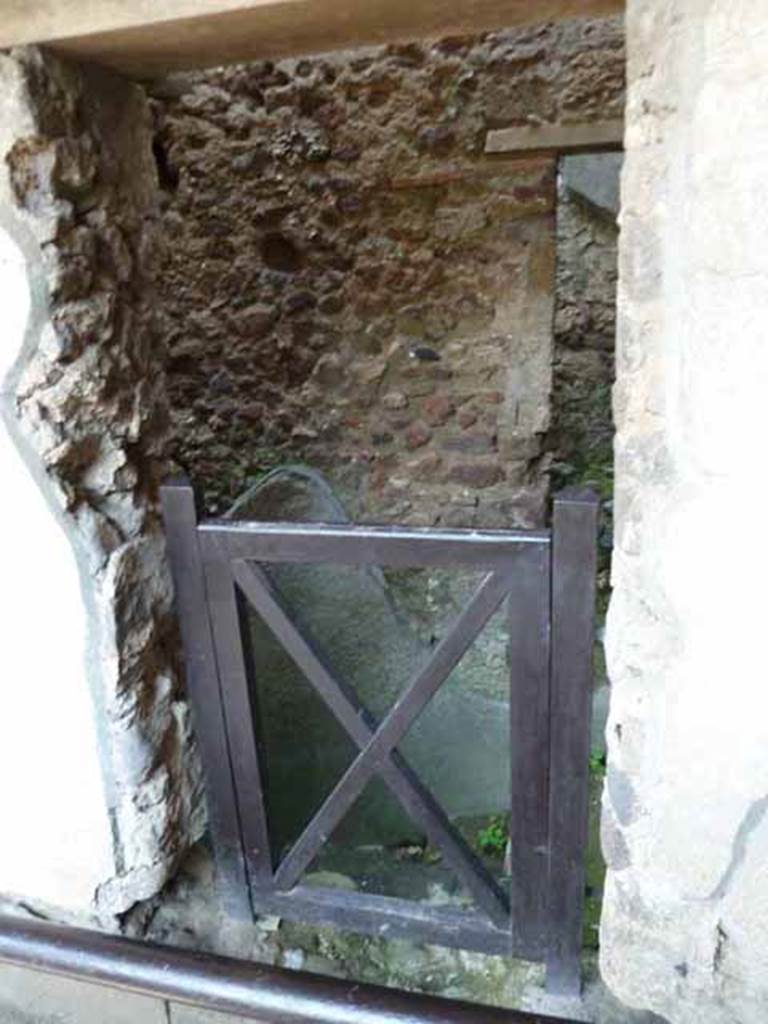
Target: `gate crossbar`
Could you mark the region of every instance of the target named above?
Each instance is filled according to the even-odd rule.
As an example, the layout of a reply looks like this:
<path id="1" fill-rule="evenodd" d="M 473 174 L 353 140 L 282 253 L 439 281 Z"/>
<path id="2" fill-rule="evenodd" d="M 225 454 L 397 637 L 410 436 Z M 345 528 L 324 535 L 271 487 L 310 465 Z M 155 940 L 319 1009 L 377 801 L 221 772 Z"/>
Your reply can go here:
<path id="1" fill-rule="evenodd" d="M 361 751 L 274 873 L 277 888 L 283 890 L 294 886 L 328 837 L 374 774 L 379 773 L 414 821 L 423 826 L 430 839 L 435 843 L 480 905 L 498 925 L 506 926 L 509 910 L 507 899 L 489 872 L 447 818 L 435 799 L 402 757 L 392 751 L 422 709 L 461 658 L 500 603 L 509 587 L 505 577 L 489 574 L 462 615 L 376 731 L 362 716 L 352 689 L 336 680 L 286 613 L 264 571 L 241 560 L 233 564 L 235 580 Z"/>

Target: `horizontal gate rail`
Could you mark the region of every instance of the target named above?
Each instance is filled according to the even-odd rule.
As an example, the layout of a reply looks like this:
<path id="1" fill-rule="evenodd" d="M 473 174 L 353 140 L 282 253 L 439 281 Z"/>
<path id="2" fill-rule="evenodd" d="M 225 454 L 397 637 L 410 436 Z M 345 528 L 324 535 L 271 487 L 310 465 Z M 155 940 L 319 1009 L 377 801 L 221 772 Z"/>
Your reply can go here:
<path id="1" fill-rule="evenodd" d="M 218 541 L 231 559 L 244 558 L 267 562 L 302 563 L 329 563 L 401 567 L 447 566 L 494 569 L 503 568 L 509 560 L 516 563 L 523 549 L 550 544 L 550 534 L 546 531 L 497 531 L 453 530 L 337 525 L 234 522 L 223 520 L 201 522 L 198 528 L 201 539 Z"/>
<path id="2" fill-rule="evenodd" d="M 494 926 L 481 911 L 449 906 L 437 906 L 412 900 L 361 892 L 350 892 L 318 886 L 299 885 L 287 892 L 277 890 L 257 896 L 260 911 L 305 923 L 333 925 L 381 937 L 431 943 L 459 949 L 471 949 L 491 955 L 514 956 L 528 960 L 540 959 L 539 950 L 520 942 L 511 948 L 508 924 L 503 927 Z"/>
<path id="3" fill-rule="evenodd" d="M 212 1011 L 253 1019 L 264 1024 L 558 1024 L 556 1019 L 536 1014 L 500 1009 L 264 966 L 239 960 L 172 948 L 52 923 L 0 916 L 0 962 Z M 561 1020 L 559 1024 L 575 1023 Z"/>

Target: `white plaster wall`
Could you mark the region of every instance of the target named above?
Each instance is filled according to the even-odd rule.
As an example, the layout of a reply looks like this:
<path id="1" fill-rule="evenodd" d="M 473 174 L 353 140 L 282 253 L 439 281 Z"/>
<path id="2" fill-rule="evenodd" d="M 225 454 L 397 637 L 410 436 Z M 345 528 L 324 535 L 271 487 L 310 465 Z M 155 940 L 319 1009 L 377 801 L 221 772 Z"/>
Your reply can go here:
<path id="1" fill-rule="evenodd" d="M 13 223 L 5 173 L 0 174 L 0 510 L 0 852 L 0 893 L 80 912 L 91 906 L 98 883 L 115 874 L 110 823 L 105 798 L 93 710 L 85 670 L 88 627 L 78 568 L 71 544 L 44 491 L 47 483 L 33 475 L 34 460 L 25 461 L 21 440 L 16 431 L 14 379 L 26 346 L 32 344 L 46 314 L 40 290 L 29 287 L 35 272 L 18 242 L 4 225 Z M 14 64 L 3 59 L 0 110 L 0 157 L 4 154 L 16 131 L 28 130 L 23 94 Z"/>
<path id="2" fill-rule="evenodd" d="M 768 1018 L 768 666 L 765 647 L 768 534 L 763 523 L 768 481 L 763 465 L 768 420 L 768 5 L 758 0 L 629 0 L 627 17 L 629 88 L 622 196 L 616 410 L 617 424 L 615 591 L 606 632 L 613 694 L 608 733 L 610 765 L 604 814 L 604 846 L 610 866 L 601 938 L 602 971 L 617 995 L 631 1004 L 650 1008 L 676 1024 L 763 1024 Z"/>

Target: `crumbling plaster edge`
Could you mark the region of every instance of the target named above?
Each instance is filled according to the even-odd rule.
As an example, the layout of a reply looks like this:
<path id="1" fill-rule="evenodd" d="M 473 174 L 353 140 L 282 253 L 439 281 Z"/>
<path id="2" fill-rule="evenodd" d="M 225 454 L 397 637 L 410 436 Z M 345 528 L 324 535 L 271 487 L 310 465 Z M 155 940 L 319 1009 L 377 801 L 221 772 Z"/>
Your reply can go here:
<path id="1" fill-rule="evenodd" d="M 121 915 L 136 903 L 156 894 L 173 874 L 186 848 L 125 868 L 118 818 L 121 793 L 115 770 L 115 755 L 108 703 L 109 682 L 105 675 L 105 659 L 117 663 L 117 627 L 99 607 L 99 590 L 110 571 L 110 565 L 119 548 L 107 559 L 96 564 L 77 525 L 66 515 L 66 506 L 54 478 L 48 473 L 18 410 L 21 380 L 40 349 L 45 331 L 51 328 L 49 287 L 40 243 L 22 211 L 16 208 L 5 157 L 12 143 L 21 135 L 35 133 L 36 126 L 31 99 L 18 61 L 12 53 L 0 54 L 0 69 L 4 68 L 12 84 L 0 106 L 4 124 L 0 133 L 0 227 L 17 250 L 19 264 L 23 264 L 29 292 L 29 311 L 17 355 L 9 358 L 10 367 L 0 380 L 0 419 L 12 444 L 72 553 L 87 625 L 83 653 L 83 675 L 90 700 L 112 866 L 109 875 L 94 884 L 90 907 L 83 907 L 81 912 L 39 904 L 30 894 L 0 893 L 0 902 L 59 920 L 90 921 L 110 930 L 118 930 Z M 189 837 L 190 844 L 200 838 L 199 833 Z"/>
<path id="2" fill-rule="evenodd" d="M 17 246 L 25 264 L 30 292 L 30 312 L 19 353 L 0 385 L 0 416 L 9 436 L 57 525 L 72 550 L 86 613 L 87 631 L 83 662 L 84 676 L 92 702 L 104 791 L 105 805 L 110 822 L 114 864 L 119 864 L 119 841 L 112 812 L 117 799 L 115 782 L 110 769 L 110 745 L 107 726 L 107 713 L 99 653 L 105 643 L 114 642 L 114 638 L 105 637 L 105 624 L 97 609 L 96 594 L 97 584 L 79 533 L 68 520 L 57 494 L 55 483 L 46 472 L 42 460 L 24 430 L 16 409 L 19 381 L 38 349 L 43 331 L 50 321 L 48 314 L 48 291 L 38 243 L 21 219 L 4 204 L 0 208 L 0 226 Z M 93 897 L 95 908 L 97 896 L 96 890 Z"/>

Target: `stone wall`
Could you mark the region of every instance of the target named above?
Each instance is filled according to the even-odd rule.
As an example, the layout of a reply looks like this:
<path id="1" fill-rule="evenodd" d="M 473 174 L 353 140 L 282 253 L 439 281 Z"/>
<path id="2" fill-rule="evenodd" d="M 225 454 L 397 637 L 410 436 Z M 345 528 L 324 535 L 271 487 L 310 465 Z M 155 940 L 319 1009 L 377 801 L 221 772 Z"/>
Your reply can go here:
<path id="1" fill-rule="evenodd" d="M 552 405 L 552 415 L 548 445 L 556 462 L 553 468 L 559 483 L 594 481 L 606 497 L 611 493 L 613 430 L 610 391 L 614 380 L 618 243 L 618 181 L 621 158 L 614 153 L 564 158 L 561 164 L 557 210 L 557 260 Z"/>
<path id="2" fill-rule="evenodd" d="M 675 1024 L 761 1024 L 768 1008 L 768 700 L 766 696 L 764 582 L 768 568 L 768 541 L 760 519 L 767 486 L 761 468 L 766 433 L 768 225 L 765 184 L 768 161 L 768 71 L 765 60 L 768 30 L 765 6 L 744 0 L 630 0 L 628 7 L 628 107 L 622 195 L 617 362 L 616 536 L 613 597 L 608 620 L 609 669 L 613 687 L 603 836 L 609 870 L 601 940 L 602 969 L 611 987 L 626 1001 L 651 1008 Z"/>
<path id="3" fill-rule="evenodd" d="M 598 623 L 601 628 L 610 590 L 610 565 L 613 531 L 613 424 L 611 396 L 615 372 L 616 299 L 618 247 L 618 188 L 622 154 L 576 154 L 560 160 L 557 208 L 557 267 L 555 291 L 554 344 L 550 428 L 546 446 L 552 457 L 550 480 L 554 491 L 573 484 L 592 486 L 602 497 L 599 542 L 598 577 Z M 597 663 L 599 683 L 605 679 L 601 656 Z"/>
<path id="4" fill-rule="evenodd" d="M 157 890 L 202 826 L 200 782 L 177 671 L 177 644 L 157 506 L 157 480 L 167 467 L 164 456 L 167 415 L 161 336 L 156 329 L 152 294 L 161 254 L 155 163 L 152 159 L 149 110 L 141 90 L 107 74 L 70 67 L 34 49 L 3 56 L 2 216 L 10 253 L 1 287 L 11 310 L 28 301 L 27 324 L 20 312 L 18 335 L 7 334 L 3 354 L 3 451 L 17 483 L 5 496 L 0 533 L 27 558 L 2 575 L 3 604 L 21 637 L 36 623 L 36 645 L 52 654 L 48 672 L 40 669 L 38 649 L 4 656 L 0 719 L 14 730 L 0 754 L 3 801 L 12 801 L 17 788 L 43 826 L 42 838 L 19 817 L 7 818 L 0 861 L 0 892 L 98 913 L 105 921 Z M 28 575 L 42 594 L 37 615 L 26 582 Z M 82 758 L 83 768 L 72 790 L 65 785 Z M 28 755 L 19 764 L 12 755 L 20 741 Z M 63 599 L 52 608 L 46 596 L 50 589 Z M 36 768 L 28 776 L 23 762 L 32 759 Z"/>
<path id="5" fill-rule="evenodd" d="M 555 247 L 555 170 L 552 160 L 483 157 L 485 130 L 530 121 L 574 121 L 620 117 L 623 100 L 623 36 L 620 20 L 569 23 L 279 63 L 262 63 L 169 79 L 156 89 L 157 153 L 164 193 L 164 223 L 171 243 L 161 277 L 174 457 L 205 489 L 209 508 L 221 508 L 250 478 L 279 463 L 304 460 L 330 473 L 356 517 L 414 523 L 495 526 L 541 522 L 547 485 Z"/>

